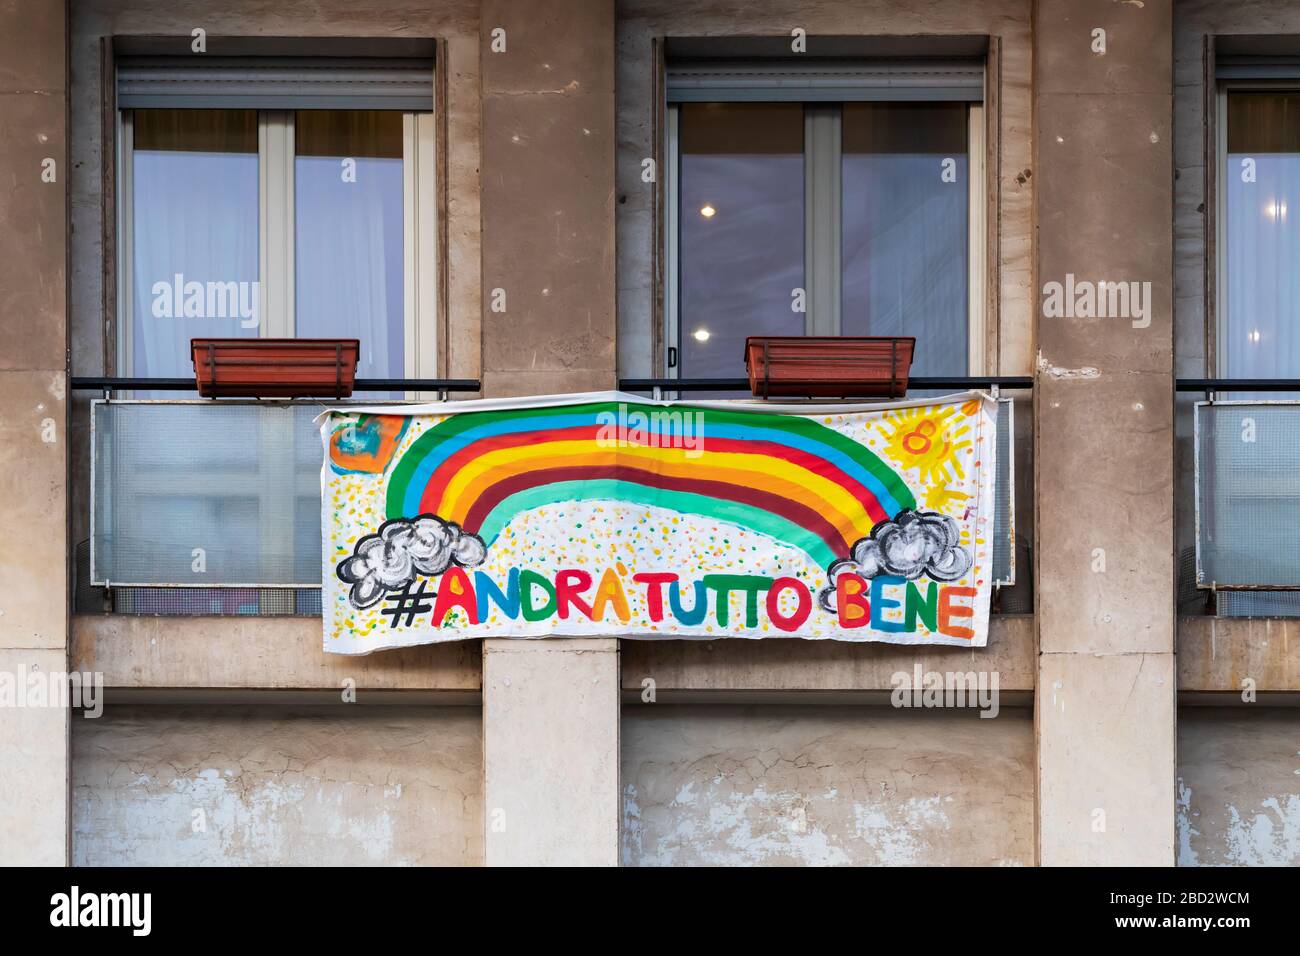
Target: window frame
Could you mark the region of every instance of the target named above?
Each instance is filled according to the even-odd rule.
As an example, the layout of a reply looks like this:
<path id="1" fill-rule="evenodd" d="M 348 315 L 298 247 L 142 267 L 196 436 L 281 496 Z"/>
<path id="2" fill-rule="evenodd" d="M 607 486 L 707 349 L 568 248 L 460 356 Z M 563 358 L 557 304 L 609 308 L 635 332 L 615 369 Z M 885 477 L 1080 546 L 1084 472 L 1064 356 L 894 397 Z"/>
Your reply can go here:
<path id="1" fill-rule="evenodd" d="M 840 102 L 814 98 L 801 101 L 804 107 L 805 228 L 804 257 L 806 290 L 805 335 L 840 335 L 842 289 L 840 245 L 842 231 L 841 164 L 842 111 Z M 967 375 L 983 375 L 986 363 L 988 255 L 986 103 L 979 101 L 967 101 L 968 210 L 967 267 L 968 307 Z M 662 354 L 656 357 L 667 378 L 680 378 L 680 102 L 665 102 L 664 277 Z M 745 101 L 721 93 L 715 102 Z"/>
<path id="2" fill-rule="evenodd" d="M 1210 351 L 1208 366 L 1212 363 L 1216 375 L 1226 375 L 1227 309 L 1227 254 L 1226 231 L 1227 200 L 1226 179 L 1227 153 L 1227 114 L 1228 94 L 1234 85 L 1226 81 L 1219 81 L 1216 89 L 1213 143 L 1215 166 L 1214 276 L 1215 276 L 1213 333 L 1207 346 Z"/>
<path id="3" fill-rule="evenodd" d="M 438 309 L 439 289 L 436 111 L 401 111 L 403 126 L 403 240 L 404 378 L 437 378 L 439 365 Z M 258 109 L 259 223 L 259 338 L 295 338 L 295 186 L 294 109 Z M 134 226 L 134 109 L 116 109 L 117 231 L 117 311 L 115 361 L 119 375 L 133 377 L 134 304 L 132 297 Z M 407 392 L 406 400 L 423 400 L 430 397 L 426 392 Z"/>

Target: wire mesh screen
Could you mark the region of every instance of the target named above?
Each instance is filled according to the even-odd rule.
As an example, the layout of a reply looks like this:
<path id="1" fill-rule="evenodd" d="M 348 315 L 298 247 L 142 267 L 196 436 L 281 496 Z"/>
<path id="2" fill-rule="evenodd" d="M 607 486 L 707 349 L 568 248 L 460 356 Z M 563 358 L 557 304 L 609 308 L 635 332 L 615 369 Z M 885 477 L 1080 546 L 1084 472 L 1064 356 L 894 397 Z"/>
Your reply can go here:
<path id="1" fill-rule="evenodd" d="M 112 613 L 121 614 L 171 616 L 319 616 L 321 612 L 320 589 L 170 588 L 113 587 L 111 591 Z"/>
<path id="2" fill-rule="evenodd" d="M 103 588 L 96 588 L 91 585 L 90 564 L 90 543 L 88 539 L 77 542 L 73 567 L 73 609 L 75 613 L 103 613 L 111 608 Z"/>
<path id="3" fill-rule="evenodd" d="M 320 506 L 321 440 L 312 420 L 321 409 L 315 404 L 220 402 L 113 402 L 93 405 L 92 582 L 101 586 L 230 587 L 234 593 L 210 600 L 223 609 L 205 613 L 242 613 L 265 599 L 257 596 L 257 587 L 319 586 L 321 553 Z M 238 584 L 249 586 L 248 594 L 239 594 Z M 162 603 L 191 599 L 173 596 Z"/>
<path id="4" fill-rule="evenodd" d="M 1217 588 L 1300 587 L 1300 552 L 1295 547 L 1296 528 L 1300 526 L 1300 402 L 1230 402 L 1196 405 L 1197 585 Z"/>
<path id="5" fill-rule="evenodd" d="M 1207 591 L 1198 588 L 1196 582 L 1196 555 L 1194 547 L 1188 547 L 1178 551 L 1176 590 L 1176 602 L 1180 613 L 1202 613 L 1206 606 L 1208 595 Z"/>
<path id="6" fill-rule="evenodd" d="M 295 589 L 276 588 L 134 587 L 95 587 L 90 582 L 90 540 L 78 543 L 74 571 L 74 612 L 81 614 L 99 614 L 103 613 L 166 616 L 226 616 L 241 615 L 264 616 L 319 616 L 321 612 L 321 593 L 319 587 Z"/>
<path id="7" fill-rule="evenodd" d="M 1014 425 L 1013 402 L 1009 399 L 999 399 L 997 408 L 996 447 L 996 475 L 994 519 L 993 564 L 993 579 L 996 584 L 1009 585 L 1015 583 L 1014 540 Z"/>
<path id="8" fill-rule="evenodd" d="M 1233 618 L 1268 617 L 1300 617 L 1300 591 L 1220 590 L 1215 594 L 1218 617 Z"/>

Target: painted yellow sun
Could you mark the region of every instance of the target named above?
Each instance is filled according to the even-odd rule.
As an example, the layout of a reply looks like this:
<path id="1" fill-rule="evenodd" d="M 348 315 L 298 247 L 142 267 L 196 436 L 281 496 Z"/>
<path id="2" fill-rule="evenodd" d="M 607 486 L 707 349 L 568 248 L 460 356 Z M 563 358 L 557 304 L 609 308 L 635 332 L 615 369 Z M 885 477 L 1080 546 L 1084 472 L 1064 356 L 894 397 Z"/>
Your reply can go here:
<path id="1" fill-rule="evenodd" d="M 881 423 L 880 430 L 885 439 L 888 454 L 905 467 L 917 467 L 924 482 L 932 486 L 945 485 L 955 477 L 962 478 L 964 474 L 958 453 L 972 444 L 971 439 L 962 437 L 970 434 L 970 427 L 961 420 L 955 407 L 918 406 L 901 410 Z"/>
<path id="2" fill-rule="evenodd" d="M 971 497 L 968 493 L 954 489 L 944 483 L 927 486 L 924 492 L 924 499 L 926 507 L 931 510 L 956 514 L 960 514 L 966 501 Z"/>

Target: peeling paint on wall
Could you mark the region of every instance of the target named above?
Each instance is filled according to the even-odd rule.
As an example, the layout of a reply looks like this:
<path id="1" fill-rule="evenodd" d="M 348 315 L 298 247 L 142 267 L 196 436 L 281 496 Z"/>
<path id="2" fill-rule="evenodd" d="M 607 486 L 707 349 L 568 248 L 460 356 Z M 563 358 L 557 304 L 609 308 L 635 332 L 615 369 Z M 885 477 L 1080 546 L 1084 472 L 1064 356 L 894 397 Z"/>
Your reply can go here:
<path id="1" fill-rule="evenodd" d="M 75 722 L 73 741 L 73 855 L 76 865 L 475 865 L 482 862 L 481 721 L 477 708 L 336 707 L 295 710 L 271 707 L 177 708 L 160 705 L 110 709 L 98 720 Z"/>
<path id="2" fill-rule="evenodd" d="M 1177 802 L 1178 866 L 1300 866 L 1300 714 L 1292 710 L 1253 707 L 1241 710 L 1214 708 L 1182 708 L 1178 718 L 1179 797 Z"/>
<path id="3" fill-rule="evenodd" d="M 1020 865 L 1033 863 L 1033 739 L 1030 713 L 1020 709 L 1005 710 L 998 719 L 981 721 L 973 714 L 899 711 L 882 707 L 794 707 L 684 706 L 633 705 L 623 709 L 623 828 L 621 852 L 623 865 Z"/>
<path id="4" fill-rule="evenodd" d="M 1300 796 L 1291 795 L 1284 798 L 1266 797 L 1255 810 L 1247 809 L 1244 817 L 1237 807 L 1227 806 L 1229 821 L 1225 837 L 1228 859 L 1235 864 L 1260 866 L 1300 864 Z"/>
<path id="5" fill-rule="evenodd" d="M 1177 864 L 1184 866 L 1198 866 L 1199 862 L 1192 842 L 1201 835 L 1194 824 L 1191 806 L 1191 792 L 1180 775 L 1177 784 L 1176 817 L 1176 828 L 1178 840 L 1177 855 Z"/>
<path id="6" fill-rule="evenodd" d="M 1036 367 L 1040 373 L 1054 379 L 1095 379 L 1100 377 L 1100 372 L 1096 367 L 1085 366 L 1077 368 L 1067 368 L 1053 365 L 1039 352 L 1037 358 Z"/>

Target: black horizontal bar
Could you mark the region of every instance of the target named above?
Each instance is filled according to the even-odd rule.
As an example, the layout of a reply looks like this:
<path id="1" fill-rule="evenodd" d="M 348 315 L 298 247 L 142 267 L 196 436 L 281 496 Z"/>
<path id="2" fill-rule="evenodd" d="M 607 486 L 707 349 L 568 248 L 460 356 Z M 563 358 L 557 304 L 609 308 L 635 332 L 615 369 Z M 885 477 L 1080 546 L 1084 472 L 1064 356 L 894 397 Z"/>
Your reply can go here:
<path id="1" fill-rule="evenodd" d="M 618 388 L 629 391 L 648 391 L 656 388 L 686 392 L 749 390 L 749 380 L 744 378 L 656 378 L 652 379 L 620 379 Z M 196 391 L 196 381 L 192 378 L 73 377 L 70 384 L 74 390 L 117 390 Z M 362 378 L 355 381 L 354 392 L 401 390 L 420 391 L 476 392 L 481 390 L 481 381 L 471 379 L 372 379 Z M 1032 389 L 1034 381 L 1030 376 L 1005 376 L 1001 377 L 911 377 L 908 382 L 909 389 L 984 388 Z M 1285 390 L 1300 390 L 1300 380 L 1279 380 L 1287 383 Z M 1205 390 L 1201 387 L 1184 389 L 1190 391 Z"/>
<path id="2" fill-rule="evenodd" d="M 71 381 L 73 390 L 137 390 L 160 391 L 197 391 L 196 381 L 192 378 L 137 378 L 115 377 L 73 377 Z M 362 378 L 355 381 L 353 392 L 391 391 L 395 390 L 416 391 L 476 392 L 481 390 L 480 380 L 460 379 L 370 379 Z"/>
<path id="3" fill-rule="evenodd" d="M 620 379 L 618 384 L 619 390 L 634 391 L 649 391 L 655 388 L 671 389 L 678 391 L 706 391 L 749 390 L 749 379 L 708 378 L 678 379 L 654 378 L 656 379 Z"/>
<path id="4" fill-rule="evenodd" d="M 657 388 L 674 391 L 691 392 L 749 390 L 750 384 L 747 378 L 655 378 L 651 379 L 620 379 L 619 388 L 626 391 L 649 391 Z M 961 389 L 998 387 L 1012 389 L 1032 389 L 1034 381 L 1031 376 L 1009 376 L 1005 377 L 910 377 L 907 384 L 909 389 Z"/>
<path id="5" fill-rule="evenodd" d="M 931 377 L 908 377 L 908 388 L 931 389 L 957 388 L 961 389 L 994 387 L 1012 389 L 1033 389 L 1035 379 L 1031 376 L 1002 376 L 1000 377 L 959 377 L 953 378 Z"/>
<path id="6" fill-rule="evenodd" d="M 475 392 L 481 391 L 481 381 L 468 379 L 358 379 L 353 391 L 381 391 L 392 390 L 425 391 Z"/>
<path id="7" fill-rule="evenodd" d="M 1213 379 L 1176 379 L 1176 391 L 1183 392 L 1232 391 L 1239 392 L 1277 392 L 1300 391 L 1300 378 L 1256 379 L 1211 378 Z"/>

